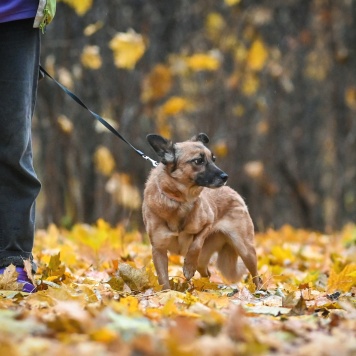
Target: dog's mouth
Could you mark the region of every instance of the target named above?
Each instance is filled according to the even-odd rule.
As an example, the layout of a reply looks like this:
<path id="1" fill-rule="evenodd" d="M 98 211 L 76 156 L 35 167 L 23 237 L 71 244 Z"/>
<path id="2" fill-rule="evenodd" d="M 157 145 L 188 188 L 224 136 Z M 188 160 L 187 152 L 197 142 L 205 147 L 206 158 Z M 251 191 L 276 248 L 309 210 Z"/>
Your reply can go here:
<path id="1" fill-rule="evenodd" d="M 210 188 L 214 188 L 212 189 L 216 188 L 219 188 L 226 185 L 227 183 L 227 181 L 223 181 L 225 182 L 218 182 L 208 187 Z"/>
<path id="2" fill-rule="evenodd" d="M 226 173 L 222 172 L 218 175 L 214 175 L 213 177 L 200 177 L 200 179 L 197 179 L 196 182 L 199 186 L 210 188 L 212 189 L 219 188 L 227 184 L 228 175 Z"/>

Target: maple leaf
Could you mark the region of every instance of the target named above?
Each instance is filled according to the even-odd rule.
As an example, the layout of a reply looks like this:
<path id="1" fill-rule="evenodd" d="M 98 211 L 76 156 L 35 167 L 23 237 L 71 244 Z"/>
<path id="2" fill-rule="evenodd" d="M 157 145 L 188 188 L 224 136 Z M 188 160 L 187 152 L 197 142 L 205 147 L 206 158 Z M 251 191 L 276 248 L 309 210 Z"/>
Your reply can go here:
<path id="1" fill-rule="evenodd" d="M 50 257 L 50 260 L 47 267 L 44 269 L 43 274 L 43 279 L 44 279 L 51 282 L 58 282 L 62 280 L 63 280 L 65 272 L 65 266 L 61 263 L 60 256 L 60 251 L 59 253 Z"/>
<path id="2" fill-rule="evenodd" d="M 335 268 L 331 269 L 329 278 L 328 283 L 327 290 L 330 292 L 340 290 L 344 292 L 348 292 L 352 287 L 356 286 L 356 263 L 347 264 L 339 273 Z"/>
<path id="3" fill-rule="evenodd" d="M 5 290 L 16 291 L 22 290 L 22 284 L 18 283 L 17 280 L 18 273 L 16 271 L 16 267 L 16 266 L 12 265 L 12 264 L 5 268 L 4 273 L 0 275 L 0 290 L 3 289 Z"/>

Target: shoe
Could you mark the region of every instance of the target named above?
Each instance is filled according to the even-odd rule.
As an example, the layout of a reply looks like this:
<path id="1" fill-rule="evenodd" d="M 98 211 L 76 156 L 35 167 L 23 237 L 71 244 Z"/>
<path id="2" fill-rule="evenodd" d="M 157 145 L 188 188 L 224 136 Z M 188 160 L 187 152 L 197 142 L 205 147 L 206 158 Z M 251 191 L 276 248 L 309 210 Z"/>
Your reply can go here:
<path id="1" fill-rule="evenodd" d="M 16 267 L 16 272 L 18 273 L 17 280 L 18 283 L 23 284 L 22 291 L 22 292 L 29 293 L 34 293 L 37 291 L 35 286 L 33 285 L 31 281 L 28 277 L 27 272 L 21 267 Z M 0 268 L 0 275 L 3 274 L 6 268 Z"/>

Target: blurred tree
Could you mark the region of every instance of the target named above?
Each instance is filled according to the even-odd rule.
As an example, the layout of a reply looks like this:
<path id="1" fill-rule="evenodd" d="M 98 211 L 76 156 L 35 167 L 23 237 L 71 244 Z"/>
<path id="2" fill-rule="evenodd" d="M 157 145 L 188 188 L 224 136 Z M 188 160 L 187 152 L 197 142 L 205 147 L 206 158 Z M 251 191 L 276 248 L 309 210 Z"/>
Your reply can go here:
<path id="1" fill-rule="evenodd" d="M 356 217 L 356 44 L 356 1 L 300 0 L 293 1 L 221 0 L 183 0 L 171 2 L 160 0 L 96 0 L 92 1 L 66 0 L 59 3 L 56 19 L 43 38 L 42 63 L 57 79 L 74 91 L 95 111 L 107 118 L 137 147 L 151 155 L 144 136 L 151 132 L 157 132 L 176 140 L 184 140 L 199 132 L 205 132 L 211 137 L 211 146 L 218 157 L 218 164 L 229 173 L 229 184 L 240 192 L 246 200 L 258 229 L 289 223 L 293 225 L 323 230 L 337 228 Z M 55 223 L 70 224 L 76 221 L 92 222 L 101 216 L 112 223 L 125 218 L 140 225 L 140 201 L 145 180 L 151 167 L 125 144 L 99 126 L 90 115 L 67 97 L 54 84 L 47 80 L 40 85 L 34 129 L 38 170 L 44 184 L 38 207 L 41 224 Z"/>

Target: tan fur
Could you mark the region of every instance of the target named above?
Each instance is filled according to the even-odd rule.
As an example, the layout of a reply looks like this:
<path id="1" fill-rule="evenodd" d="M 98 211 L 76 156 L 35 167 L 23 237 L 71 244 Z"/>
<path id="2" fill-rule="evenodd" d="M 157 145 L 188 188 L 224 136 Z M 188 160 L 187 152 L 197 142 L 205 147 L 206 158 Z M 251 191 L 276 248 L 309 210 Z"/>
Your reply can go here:
<path id="1" fill-rule="evenodd" d="M 257 269 L 257 261 L 254 243 L 254 227 L 246 205 L 240 195 L 232 189 L 226 186 L 214 187 L 223 184 L 218 180 L 225 175 L 214 163 L 212 154 L 208 148 L 195 137 L 192 140 L 174 144 L 170 143 L 159 144 L 164 148 L 162 150 L 155 148 L 164 161 L 151 171 L 144 190 L 143 213 L 144 223 L 152 245 L 152 254 L 159 281 L 165 289 L 169 289 L 168 262 L 167 251 L 185 256 L 183 270 L 185 277 L 190 280 L 197 270 L 204 277 L 209 276 L 208 264 L 213 253 L 218 252 L 217 265 L 224 277 L 235 283 L 241 276 L 241 271 L 237 270 L 239 256 L 251 274 L 257 287 L 261 287 Z M 198 176 L 204 176 L 209 169 L 210 180 L 205 187 L 197 184 Z M 195 158 L 204 157 L 204 164 L 200 164 Z M 214 174 L 219 178 L 210 178 Z"/>

